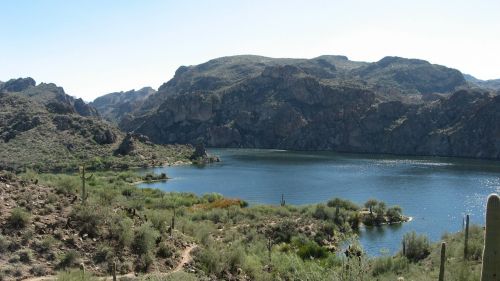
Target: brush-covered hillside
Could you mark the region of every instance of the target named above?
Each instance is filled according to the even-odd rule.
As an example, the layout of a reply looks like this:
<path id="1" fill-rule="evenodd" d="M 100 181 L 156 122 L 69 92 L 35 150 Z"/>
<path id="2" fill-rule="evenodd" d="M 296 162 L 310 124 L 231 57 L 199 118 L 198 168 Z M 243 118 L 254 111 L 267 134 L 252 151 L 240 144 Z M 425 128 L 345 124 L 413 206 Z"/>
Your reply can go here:
<path id="1" fill-rule="evenodd" d="M 129 166 L 140 166 L 159 165 L 187 159 L 192 151 L 191 147 L 173 145 L 169 146 L 160 146 L 152 144 L 146 137 L 137 135 L 129 135 L 128 137 L 115 126 L 102 119 L 95 108 L 87 104 L 83 100 L 74 98 L 66 94 L 63 89 L 54 84 L 41 83 L 37 85 L 33 78 L 18 78 L 0 84 L 0 169 L 13 170 L 23 170 L 29 168 L 42 171 L 52 171 L 73 170 L 84 164 L 94 168 L 125 168 Z M 127 148 L 119 150 L 120 146 Z"/>

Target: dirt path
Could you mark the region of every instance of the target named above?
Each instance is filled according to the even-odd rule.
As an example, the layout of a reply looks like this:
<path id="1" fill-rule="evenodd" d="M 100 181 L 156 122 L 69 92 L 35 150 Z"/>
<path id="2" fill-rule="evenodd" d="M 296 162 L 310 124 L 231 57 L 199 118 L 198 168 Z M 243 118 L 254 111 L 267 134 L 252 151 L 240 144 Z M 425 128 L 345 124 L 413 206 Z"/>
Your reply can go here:
<path id="1" fill-rule="evenodd" d="M 186 248 L 182 253 L 181 257 L 181 261 L 174 270 L 169 273 L 174 273 L 179 271 L 183 269 L 184 266 L 192 260 L 191 252 L 198 246 L 195 244 Z"/>
<path id="2" fill-rule="evenodd" d="M 181 254 L 181 260 L 179 263 L 173 270 L 159 275 L 167 275 L 181 271 L 185 265 L 192 261 L 192 259 L 191 252 L 198 246 L 194 244 L 184 249 Z M 45 276 L 37 277 L 26 279 L 23 280 L 25 281 L 49 281 L 56 280 L 57 276 L 53 275 L 49 275 L 51 276 Z M 133 278 L 137 276 L 132 272 L 127 274 L 121 275 L 117 275 L 117 280 L 119 280 L 126 277 L 129 278 Z M 108 276 L 104 277 L 100 277 L 97 279 L 102 280 L 113 280 L 112 276 Z"/>

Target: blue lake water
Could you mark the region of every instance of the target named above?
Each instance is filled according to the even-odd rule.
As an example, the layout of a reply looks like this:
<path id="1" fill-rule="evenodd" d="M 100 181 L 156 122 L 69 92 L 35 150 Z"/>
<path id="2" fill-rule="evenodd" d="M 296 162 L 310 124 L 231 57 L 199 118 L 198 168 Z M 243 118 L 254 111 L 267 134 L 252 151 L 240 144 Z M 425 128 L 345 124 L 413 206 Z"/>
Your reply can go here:
<path id="1" fill-rule="evenodd" d="M 400 205 L 406 215 L 413 217 L 412 221 L 401 225 L 379 227 L 364 229 L 360 232 L 360 240 L 365 250 L 372 255 L 377 255 L 383 250 L 392 253 L 398 250 L 404 233 L 414 230 L 426 234 L 434 241 L 438 241 L 443 233 L 459 231 L 462 227 L 464 213 L 470 214 L 472 223 L 483 224 L 486 199 L 489 193 L 500 192 L 500 163 L 493 161 L 428 157 L 399 157 L 384 155 L 343 154 L 328 152 L 297 152 L 274 150 L 242 149 L 210 149 L 209 153 L 220 155 L 222 162 L 201 167 L 193 166 L 182 166 L 150 169 L 156 173 L 165 172 L 174 179 L 164 182 L 141 185 L 169 191 L 190 192 L 198 194 L 216 192 L 232 198 L 240 198 L 252 204 L 279 204 L 282 192 L 288 204 L 299 205 L 324 202 L 333 197 L 348 199 L 360 204 L 371 198 L 385 201 L 389 205 Z"/>

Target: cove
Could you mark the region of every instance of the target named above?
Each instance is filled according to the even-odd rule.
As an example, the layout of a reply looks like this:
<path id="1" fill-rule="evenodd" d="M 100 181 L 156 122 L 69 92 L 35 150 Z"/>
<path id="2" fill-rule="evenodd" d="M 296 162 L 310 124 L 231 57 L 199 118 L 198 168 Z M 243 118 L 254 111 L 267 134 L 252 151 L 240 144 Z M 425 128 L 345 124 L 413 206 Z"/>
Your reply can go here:
<path id="1" fill-rule="evenodd" d="M 362 229 L 360 233 L 360 242 L 369 255 L 379 255 L 385 252 L 394 253 L 400 249 L 403 234 L 414 230 L 419 233 L 425 233 L 433 241 L 438 241 L 444 232 L 455 232 L 461 230 L 464 214 L 471 214 L 471 223 L 484 224 L 485 203 L 488 194 L 500 191 L 500 164 L 494 161 L 432 157 L 399 157 L 387 155 L 349 154 L 326 152 L 303 152 L 255 149 L 210 149 L 209 153 L 221 156 L 222 162 L 203 166 L 177 166 L 146 169 L 141 172 L 167 173 L 172 178 L 166 182 L 146 183 L 139 185 L 144 187 L 158 188 L 165 191 L 192 192 L 200 195 L 213 192 L 221 193 L 226 197 L 243 199 L 252 204 L 278 204 L 283 193 L 287 204 L 301 205 L 324 202 L 333 197 L 348 199 L 361 205 L 368 199 L 373 198 L 384 201 L 389 205 L 400 205 L 406 215 L 413 217 L 411 222 L 395 225 Z"/>

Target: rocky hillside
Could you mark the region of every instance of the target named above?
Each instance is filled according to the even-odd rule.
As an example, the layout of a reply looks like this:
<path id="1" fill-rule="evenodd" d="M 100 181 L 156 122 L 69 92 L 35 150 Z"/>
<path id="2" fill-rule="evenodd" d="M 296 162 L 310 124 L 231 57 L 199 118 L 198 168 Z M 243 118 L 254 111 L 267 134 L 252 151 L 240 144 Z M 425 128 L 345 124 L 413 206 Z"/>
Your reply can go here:
<path id="1" fill-rule="evenodd" d="M 66 94 L 62 88 L 55 85 L 42 83 L 38 85 L 32 78 L 11 79 L 0 85 L 0 169 L 21 170 L 28 168 L 39 170 L 71 170 L 84 163 L 92 166 L 106 168 L 117 168 L 132 165 L 144 165 L 161 164 L 161 161 L 169 162 L 188 158 L 192 149 L 180 147 L 171 147 L 164 149 L 157 149 L 153 144 L 146 142 L 140 142 L 133 155 L 121 155 L 113 156 L 125 136 L 113 125 L 101 119 L 95 108 L 87 104 L 80 99 L 76 99 Z"/>
<path id="2" fill-rule="evenodd" d="M 205 142 L 208 146 L 294 149 L 301 150 L 329 150 L 349 152 L 470 157 L 500 159 L 500 147 L 498 140 L 500 129 L 497 125 L 500 111 L 500 97 L 486 90 L 473 89 L 459 71 L 419 60 L 388 57 L 374 63 L 354 62 L 339 56 L 325 56 L 309 60 L 291 59 L 274 59 L 252 56 L 238 56 L 216 59 L 200 65 L 179 68 L 174 78 L 160 87 L 157 93 L 151 96 L 130 116 L 121 120 L 121 127 L 125 130 L 147 135 L 152 141 L 159 143 L 192 143 Z"/>
<path id="3" fill-rule="evenodd" d="M 149 87 L 145 87 L 139 90 L 132 90 L 125 92 L 117 92 L 108 94 L 100 97 L 94 100 L 91 104 L 91 106 L 95 107 L 101 115 L 105 119 L 112 122 L 117 123 L 127 114 L 133 111 L 137 108 L 141 106 L 143 101 L 151 95 L 157 91 Z"/>

